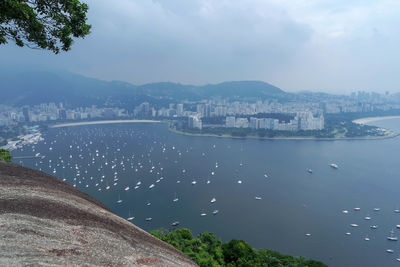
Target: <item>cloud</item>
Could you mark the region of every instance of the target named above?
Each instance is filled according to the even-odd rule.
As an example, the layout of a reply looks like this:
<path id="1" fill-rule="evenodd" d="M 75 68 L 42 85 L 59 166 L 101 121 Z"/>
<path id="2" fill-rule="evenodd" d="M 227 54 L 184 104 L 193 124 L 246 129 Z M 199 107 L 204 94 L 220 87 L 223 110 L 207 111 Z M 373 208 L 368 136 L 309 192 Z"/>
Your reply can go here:
<path id="1" fill-rule="evenodd" d="M 1 47 L 0 52 L 4 59 L 17 65 L 63 68 L 83 74 L 108 80 L 123 80 L 137 84 L 149 82 L 166 81 L 201 84 L 232 80 L 254 79 L 271 82 L 287 90 L 337 90 L 341 91 L 366 89 L 377 90 L 394 90 L 399 88 L 399 55 L 396 48 L 399 42 L 398 33 L 400 1 L 392 0 L 357 0 L 353 1 L 341 0 L 201 0 L 182 1 L 174 0 L 121 0 L 117 1 L 89 0 L 89 21 L 93 26 L 92 34 L 87 39 L 75 41 L 72 51 L 56 57 L 47 52 L 16 48 L 12 46 Z"/>

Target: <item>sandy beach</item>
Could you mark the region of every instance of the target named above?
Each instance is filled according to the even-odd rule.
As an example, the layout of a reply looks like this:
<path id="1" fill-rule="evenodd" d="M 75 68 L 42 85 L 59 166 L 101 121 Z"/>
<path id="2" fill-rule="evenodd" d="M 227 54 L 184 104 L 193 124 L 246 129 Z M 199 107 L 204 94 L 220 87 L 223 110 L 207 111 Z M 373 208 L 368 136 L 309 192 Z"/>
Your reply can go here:
<path id="1" fill-rule="evenodd" d="M 353 123 L 362 124 L 368 124 L 375 121 L 378 121 L 392 119 L 400 119 L 400 116 L 384 116 L 380 117 L 370 117 L 358 119 L 353 121 Z"/>
<path id="2" fill-rule="evenodd" d="M 90 125 L 103 124 L 107 124 L 126 123 L 159 123 L 162 121 L 152 120 L 104 120 L 100 121 L 89 121 L 72 123 L 68 123 L 58 124 L 50 126 L 50 128 L 68 127 L 75 126 Z"/>

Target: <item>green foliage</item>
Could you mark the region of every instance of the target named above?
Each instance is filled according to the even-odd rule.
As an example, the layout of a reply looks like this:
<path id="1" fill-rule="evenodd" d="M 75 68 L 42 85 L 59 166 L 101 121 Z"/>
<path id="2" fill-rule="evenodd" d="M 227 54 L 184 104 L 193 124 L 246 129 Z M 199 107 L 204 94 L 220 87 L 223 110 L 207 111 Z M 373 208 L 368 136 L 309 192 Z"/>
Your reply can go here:
<path id="1" fill-rule="evenodd" d="M 2 149 L 0 149 L 0 161 L 10 162 L 12 157 L 10 152 L 6 150 Z"/>
<path id="2" fill-rule="evenodd" d="M 260 267 L 324 267 L 327 266 L 319 261 L 307 260 L 301 257 L 297 258 L 289 255 L 284 255 L 277 252 L 265 249 L 256 250 L 243 240 L 235 240 L 225 243 L 218 239 L 211 233 L 206 232 L 198 235 L 198 238 L 194 237 L 189 229 L 177 229 L 173 231 L 161 230 L 155 230 L 151 232 L 152 235 L 170 244 L 183 252 L 187 255 L 200 266 L 208 267 L 227 266 L 233 267 L 238 266 L 245 267 L 249 266 Z"/>
<path id="3" fill-rule="evenodd" d="M 26 46 L 39 49 L 47 49 L 57 54 L 60 50 L 69 51 L 73 41 L 72 37 L 84 37 L 90 33 L 91 26 L 86 23 L 87 19 L 86 14 L 88 9 L 87 5 L 76 0 L 0 0 L 0 44 L 6 44 L 8 40 L 12 40 L 19 46 Z"/>

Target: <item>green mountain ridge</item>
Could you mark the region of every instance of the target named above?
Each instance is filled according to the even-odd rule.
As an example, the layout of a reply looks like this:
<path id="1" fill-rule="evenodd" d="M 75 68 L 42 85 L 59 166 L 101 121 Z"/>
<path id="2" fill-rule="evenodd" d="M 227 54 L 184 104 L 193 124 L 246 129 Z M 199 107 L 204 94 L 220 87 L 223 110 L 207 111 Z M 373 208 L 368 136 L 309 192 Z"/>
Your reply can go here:
<path id="1" fill-rule="evenodd" d="M 189 100 L 197 100 L 212 97 L 237 97 L 244 98 L 259 97 L 263 98 L 282 97 L 289 94 L 278 88 L 265 82 L 257 81 L 236 81 L 219 83 L 200 86 L 182 84 L 170 82 L 151 83 L 142 85 L 135 85 L 121 81 L 105 81 L 68 72 L 62 71 L 0 71 L 0 77 L 1 81 L 0 86 L 0 94 L 3 96 L 0 101 L 0 104 L 23 105 L 32 105 L 47 102 L 63 102 L 74 106 L 103 105 L 106 100 L 120 104 L 120 106 L 139 103 L 141 101 L 156 101 L 160 99 L 173 99 L 174 101 Z"/>

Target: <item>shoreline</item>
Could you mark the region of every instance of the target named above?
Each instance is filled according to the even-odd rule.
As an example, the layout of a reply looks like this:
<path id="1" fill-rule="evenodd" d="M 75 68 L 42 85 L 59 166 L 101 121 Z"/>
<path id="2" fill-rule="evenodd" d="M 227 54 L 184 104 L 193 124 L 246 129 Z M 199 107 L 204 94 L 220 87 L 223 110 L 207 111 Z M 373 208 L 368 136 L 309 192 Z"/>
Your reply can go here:
<path id="1" fill-rule="evenodd" d="M 386 120 L 391 119 L 400 119 L 400 116 L 383 116 L 379 117 L 380 116 L 376 117 L 369 117 L 357 119 L 352 121 L 353 123 L 360 124 L 367 124 L 376 121 Z"/>
<path id="2" fill-rule="evenodd" d="M 188 136 L 203 137 L 213 137 L 222 138 L 243 139 L 266 140 L 284 140 L 307 141 L 305 140 L 314 141 L 330 141 L 353 140 L 378 140 L 394 138 L 400 135 L 400 133 L 392 132 L 385 136 L 381 136 L 359 137 L 347 137 L 327 138 L 305 137 L 269 137 L 247 136 L 244 137 L 227 135 L 203 134 L 197 134 L 184 132 L 168 127 L 169 131 L 174 132 L 172 133 L 179 134 Z"/>
<path id="3" fill-rule="evenodd" d="M 57 124 L 49 126 L 49 128 L 72 127 L 75 126 L 91 125 L 106 124 L 128 123 L 161 123 L 161 121 L 151 120 L 101 120 L 99 121 L 91 121 L 79 122 L 65 123 Z"/>
<path id="4" fill-rule="evenodd" d="M 76 122 L 56 124 L 48 127 L 50 128 L 71 127 L 75 126 L 94 125 L 106 124 L 129 123 L 166 123 L 168 126 L 168 130 L 173 133 L 182 135 L 198 137 L 211 137 L 222 138 L 243 139 L 266 140 L 298 140 L 327 141 L 354 140 L 380 140 L 385 139 L 394 138 L 400 135 L 400 133 L 389 130 L 388 134 L 384 136 L 377 136 L 355 137 L 344 137 L 324 138 L 296 136 L 288 137 L 270 137 L 248 136 L 242 137 L 238 136 L 234 136 L 226 134 L 221 135 L 211 134 L 190 133 L 181 131 L 171 128 L 169 122 L 156 120 L 138 120 L 135 119 L 131 120 L 108 120 L 92 121 Z M 362 124 L 367 124 L 375 121 L 391 119 L 400 119 L 400 116 L 383 116 L 381 117 L 369 117 L 357 119 L 352 121 L 353 123 Z"/>

